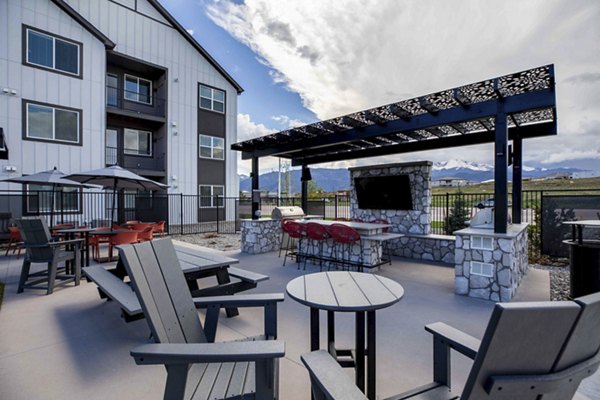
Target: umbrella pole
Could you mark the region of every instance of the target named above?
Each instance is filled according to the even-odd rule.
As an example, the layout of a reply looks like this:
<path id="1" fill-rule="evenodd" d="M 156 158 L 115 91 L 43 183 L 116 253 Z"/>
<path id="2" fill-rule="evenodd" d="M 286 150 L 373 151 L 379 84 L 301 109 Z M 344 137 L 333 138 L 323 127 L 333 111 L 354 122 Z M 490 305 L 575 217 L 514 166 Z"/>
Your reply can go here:
<path id="1" fill-rule="evenodd" d="M 54 226 L 54 204 L 55 188 L 55 184 L 52 184 L 51 199 L 50 221 L 50 225 L 51 227 Z"/>
<path id="2" fill-rule="evenodd" d="M 117 180 L 115 177 L 114 181 L 113 192 L 112 204 L 111 217 L 111 227 L 114 220 L 115 206 L 116 195 L 117 185 Z"/>

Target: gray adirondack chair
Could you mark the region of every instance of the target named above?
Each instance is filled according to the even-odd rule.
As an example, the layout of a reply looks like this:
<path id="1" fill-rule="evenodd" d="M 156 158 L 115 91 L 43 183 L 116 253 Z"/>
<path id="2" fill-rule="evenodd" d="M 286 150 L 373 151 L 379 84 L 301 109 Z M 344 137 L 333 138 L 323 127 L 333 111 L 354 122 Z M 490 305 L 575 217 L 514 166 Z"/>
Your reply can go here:
<path id="1" fill-rule="evenodd" d="M 65 241 L 53 240 L 45 220 L 39 217 L 26 217 L 15 221 L 20 231 L 26 253 L 23 263 L 17 293 L 21 293 L 25 288 L 46 289 L 47 294 L 52 294 L 55 287 L 72 282 L 77 286 L 80 282 L 81 274 L 81 253 L 80 249 L 83 239 L 77 239 Z M 31 266 L 34 262 L 47 264 L 47 269 L 31 273 Z M 60 263 L 70 262 L 74 265 L 67 271 L 66 264 L 60 267 Z"/>
<path id="2" fill-rule="evenodd" d="M 156 343 L 141 345 L 130 352 L 138 365 L 162 364 L 166 366 L 167 376 L 164 399 L 278 399 L 278 359 L 285 355 L 285 347 L 283 342 L 275 340 L 277 335 L 277 302 L 283 301 L 283 294 L 244 295 L 192 298 L 170 239 L 160 239 L 150 242 L 121 246 L 119 252 L 139 299 Z M 226 307 L 265 307 L 265 331 L 263 335 L 243 341 L 213 343 L 220 309 Z M 198 317 L 196 307 L 207 307 L 205 330 Z"/>
<path id="3" fill-rule="evenodd" d="M 442 323 L 429 324 L 424 328 L 433 334 L 434 354 L 432 383 L 390 398 L 388 400 L 412 399 L 443 400 L 457 399 L 470 400 L 565 400 L 575 398 L 577 389 L 582 379 L 591 375 L 597 370 L 600 363 L 600 292 L 567 302 L 498 303 L 494 309 L 482 341 Z M 364 395 L 352 382 L 350 378 L 327 352 L 322 350 L 302 355 L 302 360 L 309 370 L 314 398 L 318 400 L 329 399 L 365 399 Z M 474 362 L 463 391 L 459 396 L 450 390 L 450 349 L 472 358 Z"/>

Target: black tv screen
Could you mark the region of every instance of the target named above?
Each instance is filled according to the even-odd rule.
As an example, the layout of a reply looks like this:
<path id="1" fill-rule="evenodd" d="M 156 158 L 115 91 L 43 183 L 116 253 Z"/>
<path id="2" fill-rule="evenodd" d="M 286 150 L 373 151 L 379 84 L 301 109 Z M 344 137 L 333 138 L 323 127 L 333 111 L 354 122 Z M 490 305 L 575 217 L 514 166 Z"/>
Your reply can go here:
<path id="1" fill-rule="evenodd" d="M 354 179 L 359 209 L 405 210 L 413 210 L 412 197 L 409 175 L 394 175 L 392 176 L 362 177 Z"/>

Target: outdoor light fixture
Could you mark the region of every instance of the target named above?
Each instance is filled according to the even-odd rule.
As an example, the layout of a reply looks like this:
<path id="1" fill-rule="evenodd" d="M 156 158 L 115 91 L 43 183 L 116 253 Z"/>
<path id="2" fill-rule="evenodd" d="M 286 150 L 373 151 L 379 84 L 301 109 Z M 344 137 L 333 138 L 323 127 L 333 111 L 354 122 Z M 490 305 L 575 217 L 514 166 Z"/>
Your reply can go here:
<path id="1" fill-rule="evenodd" d="M 311 173 L 309 168 L 302 168 L 301 182 L 302 181 L 308 181 L 312 180 L 312 178 Z"/>
<path id="2" fill-rule="evenodd" d="M 172 127 L 177 127 L 177 122 L 176 121 L 172 121 L 171 124 Z"/>

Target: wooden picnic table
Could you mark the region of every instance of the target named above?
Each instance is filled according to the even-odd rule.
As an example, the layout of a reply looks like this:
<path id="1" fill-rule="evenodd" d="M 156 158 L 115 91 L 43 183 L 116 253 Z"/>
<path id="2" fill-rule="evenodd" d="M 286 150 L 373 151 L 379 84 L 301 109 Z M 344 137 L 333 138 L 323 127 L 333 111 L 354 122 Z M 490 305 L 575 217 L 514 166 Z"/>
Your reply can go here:
<path id="1" fill-rule="evenodd" d="M 184 273 L 188 286 L 193 297 L 231 295 L 257 287 L 258 282 L 269 279 L 265 275 L 243 270 L 231 266 L 239 263 L 240 260 L 207 251 L 192 248 L 179 244 L 174 244 L 179 262 Z M 106 271 L 117 277 L 122 283 L 127 275 L 127 271 L 119 258 L 116 268 Z M 198 284 L 198 278 L 216 277 L 217 284 L 200 288 Z M 98 285 L 101 292 L 101 297 L 111 297 L 110 288 L 100 289 L 101 284 L 92 276 L 92 278 Z M 239 315 L 237 308 L 226 308 L 227 317 Z M 94 274 L 105 275 L 101 270 L 87 270 Z M 231 281 L 232 276 L 239 279 L 235 282 Z M 110 282 L 111 288 L 115 285 Z M 136 308 L 134 314 L 138 313 Z M 97 267 L 88 267 L 93 269 Z"/>

